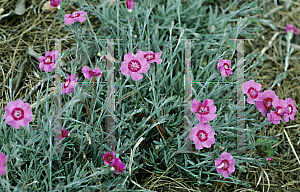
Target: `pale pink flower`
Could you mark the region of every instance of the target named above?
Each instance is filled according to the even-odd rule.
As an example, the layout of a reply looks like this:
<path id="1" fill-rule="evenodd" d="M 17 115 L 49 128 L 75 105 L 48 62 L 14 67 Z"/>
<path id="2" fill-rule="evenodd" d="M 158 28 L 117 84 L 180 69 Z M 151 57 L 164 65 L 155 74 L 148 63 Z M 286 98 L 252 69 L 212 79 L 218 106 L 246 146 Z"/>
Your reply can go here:
<path id="1" fill-rule="evenodd" d="M 86 66 L 85 65 L 82 69 L 82 71 L 84 75 L 87 79 L 91 79 L 92 76 L 99 77 L 101 77 L 101 70 L 99 68 L 95 68 L 93 71 L 91 70 Z"/>
<path id="2" fill-rule="evenodd" d="M 242 86 L 242 89 L 243 93 L 247 94 L 248 98 L 247 97 L 247 102 L 250 104 L 255 104 L 255 102 L 258 96 L 261 92 L 260 93 L 261 89 L 261 84 L 254 82 L 254 80 L 249 80 L 251 81 L 244 82 Z"/>
<path id="3" fill-rule="evenodd" d="M 263 93 L 259 94 L 258 98 L 256 100 L 256 106 L 257 110 L 259 110 L 263 116 L 266 116 L 267 112 L 271 109 L 273 105 L 272 104 L 274 100 L 278 99 L 278 97 L 275 93 L 274 91 L 269 90 L 265 90 Z"/>
<path id="4" fill-rule="evenodd" d="M 132 1 L 134 0 L 127 0 L 126 3 L 126 7 L 127 7 L 129 12 L 131 12 L 135 5 L 136 4 Z"/>
<path id="5" fill-rule="evenodd" d="M 288 31 L 292 31 L 295 35 L 298 33 L 298 29 L 294 26 L 290 24 L 288 24 L 285 28 L 286 34 L 288 34 Z"/>
<path id="6" fill-rule="evenodd" d="M 288 99 L 285 99 L 287 105 L 286 112 L 284 115 L 284 120 L 285 122 L 289 122 L 289 117 L 292 120 L 294 120 L 294 115 L 295 115 L 297 110 L 295 106 L 294 105 L 294 101 L 290 98 L 286 98 Z"/>
<path id="7" fill-rule="evenodd" d="M 29 103 L 25 103 L 20 99 L 16 100 L 18 101 L 12 102 L 14 101 L 9 102 L 7 106 L 4 107 L 4 108 L 6 112 L 4 117 L 6 121 L 7 124 L 15 128 L 15 129 L 19 129 L 21 125 L 22 126 L 24 127 L 26 126 L 30 123 L 29 122 L 33 120 L 32 114 L 33 116 L 33 114 L 30 108 L 30 104 Z"/>
<path id="8" fill-rule="evenodd" d="M 62 94 L 71 93 L 74 91 L 74 87 L 77 86 L 78 82 L 77 84 L 77 79 L 75 79 L 75 76 L 77 75 L 73 74 L 72 74 L 70 78 L 68 74 L 67 77 L 66 82 L 62 82 Z"/>
<path id="9" fill-rule="evenodd" d="M 218 63 L 217 67 L 220 71 L 222 76 L 226 77 L 230 75 L 232 75 L 232 70 L 230 66 L 231 62 L 232 61 L 220 59 Z"/>
<path id="10" fill-rule="evenodd" d="M 114 152 L 110 153 L 108 152 L 103 155 L 104 163 L 108 165 L 110 165 L 113 161 L 115 158 Z"/>
<path id="11" fill-rule="evenodd" d="M 126 167 L 121 161 L 119 158 L 115 158 L 112 163 L 111 166 L 115 168 L 114 169 L 116 172 L 117 175 L 119 172 L 120 170 L 120 172 L 124 172 L 126 168 Z"/>
<path id="12" fill-rule="evenodd" d="M 5 164 L 7 160 L 7 156 L 3 153 L 0 153 L 0 175 L 4 175 L 6 171 L 6 169 L 7 167 L 3 165 Z"/>
<path id="13" fill-rule="evenodd" d="M 195 147 L 198 149 L 203 149 L 203 147 L 210 148 L 212 144 L 216 143 L 215 142 L 215 137 L 214 139 L 215 132 L 216 131 L 212 130 L 210 125 L 208 124 L 198 123 L 191 131 L 189 134 L 189 138 L 195 143 Z"/>
<path id="14" fill-rule="evenodd" d="M 68 137 L 69 137 L 69 129 L 67 132 L 64 127 L 63 128 L 62 126 L 63 130 L 61 130 L 61 134 L 58 134 L 57 136 L 59 140 L 63 140 L 63 138 Z"/>
<path id="15" fill-rule="evenodd" d="M 132 77 L 132 80 L 136 81 L 142 79 L 143 77 L 142 73 L 147 73 L 150 67 L 150 64 L 148 64 L 147 60 L 144 56 L 144 54 L 140 52 L 135 55 L 133 53 L 129 52 L 128 54 L 124 55 L 124 60 L 121 65 L 120 70 L 123 75 Z"/>
<path id="16" fill-rule="evenodd" d="M 235 171 L 235 160 L 230 153 L 224 152 L 221 155 L 221 159 L 216 159 L 215 161 L 215 165 L 216 169 L 219 174 L 225 176 L 223 177 L 228 178 L 229 175 Z"/>
<path id="17" fill-rule="evenodd" d="M 81 11 L 76 11 L 71 14 L 66 14 L 64 18 L 66 24 L 70 24 L 70 25 L 75 22 L 77 21 L 82 22 L 84 22 L 86 19 L 87 18 L 83 16 L 87 14 L 87 12 Z"/>
<path id="18" fill-rule="evenodd" d="M 40 69 L 46 72 L 50 72 L 56 67 L 55 60 L 55 50 L 51 51 L 53 52 L 46 52 L 45 57 L 41 56 L 39 57 L 40 63 L 39 65 Z"/>
<path id="19" fill-rule="evenodd" d="M 50 0 L 50 6 L 53 7 L 58 7 L 62 1 L 63 0 Z"/>
<path id="20" fill-rule="evenodd" d="M 144 55 L 144 58 L 146 58 L 148 63 L 151 64 L 149 63 L 156 62 L 158 64 L 160 64 L 162 61 L 161 57 L 160 59 L 162 52 L 163 51 L 157 52 L 159 53 L 155 53 L 152 51 L 148 51 L 144 52 L 140 50 L 137 52 L 140 53 Z"/>
<path id="21" fill-rule="evenodd" d="M 195 113 L 196 116 L 200 123 L 205 123 L 212 120 L 216 117 L 216 114 L 214 113 L 216 110 L 217 109 L 215 105 L 214 107 L 214 101 L 211 99 L 207 99 L 203 101 L 203 105 L 200 100 L 199 102 L 197 99 L 194 99 L 192 102 L 191 108 L 191 112 Z"/>

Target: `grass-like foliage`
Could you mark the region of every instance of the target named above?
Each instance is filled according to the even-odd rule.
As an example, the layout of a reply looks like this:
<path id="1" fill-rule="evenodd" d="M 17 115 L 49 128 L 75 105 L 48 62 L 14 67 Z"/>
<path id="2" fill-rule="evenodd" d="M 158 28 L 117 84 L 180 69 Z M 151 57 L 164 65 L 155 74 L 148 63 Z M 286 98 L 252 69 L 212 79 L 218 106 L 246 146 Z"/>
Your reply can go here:
<path id="1" fill-rule="evenodd" d="M 62 95 L 62 125 L 66 130 L 70 130 L 70 136 L 63 139 L 62 151 L 71 151 L 71 157 L 64 153 L 46 153 L 53 150 L 55 109 L 54 98 L 50 93 L 54 85 L 52 76 L 56 73 L 40 71 L 47 84 L 47 90 L 44 94 L 42 89 L 37 92 L 38 96 L 36 103 L 29 99 L 34 119 L 28 126 L 16 129 L 6 124 L 3 108 L 0 113 L 1 141 L 1 152 L 8 156 L 6 175 L 0 176 L 0 191 L 24 191 L 95 191 L 102 190 L 109 191 L 133 188 L 140 189 L 132 181 L 138 182 L 138 175 L 142 167 L 153 172 L 176 178 L 189 178 L 196 185 L 211 185 L 215 181 L 245 185 L 238 177 L 244 170 L 245 162 L 264 167 L 266 157 L 253 158 L 252 154 L 231 153 L 235 161 L 235 171 L 226 179 L 216 171 L 215 161 L 224 152 L 234 151 L 236 147 L 236 116 L 237 110 L 236 95 L 237 85 L 233 83 L 199 83 L 209 81 L 214 82 L 237 82 L 236 42 L 228 39 L 241 38 L 254 38 L 253 34 L 257 28 L 253 25 L 251 16 L 259 11 L 255 3 L 239 5 L 240 9 L 229 13 L 229 8 L 236 4 L 237 0 L 220 13 L 217 8 L 213 9 L 211 5 L 204 7 L 205 0 L 190 0 L 184 3 L 179 0 L 136 1 L 132 12 L 128 12 L 126 5 L 118 0 L 110 7 L 108 1 L 94 1 L 94 5 L 88 4 L 83 0 L 76 0 L 81 10 L 87 12 L 86 19 L 82 24 L 78 22 L 64 26 L 74 35 L 78 48 L 88 51 L 94 44 L 101 56 L 97 55 L 94 63 L 90 60 L 89 69 L 100 68 L 104 76 L 96 79 L 98 83 L 94 88 L 90 85 L 78 85 L 72 93 Z M 215 133 L 215 142 L 210 148 L 196 149 L 193 143 L 193 149 L 199 153 L 175 153 L 184 150 L 184 119 L 185 81 L 184 77 L 185 61 L 185 43 L 184 39 L 200 39 L 192 41 L 192 71 L 193 81 L 199 82 L 192 84 L 192 98 L 202 102 L 206 99 L 212 99 L 216 108 L 216 118 L 209 123 Z M 124 153 L 115 153 L 116 157 L 121 159 L 126 166 L 125 172 L 117 174 L 102 160 L 106 150 L 107 134 L 106 135 L 107 86 L 99 82 L 106 80 L 108 72 L 107 65 L 103 60 L 106 50 L 106 41 L 100 39 L 123 39 L 114 41 L 114 47 L 115 119 L 116 151 L 124 151 Z M 131 77 L 123 75 L 120 70 L 125 55 L 131 52 L 135 55 L 139 50 L 161 52 L 162 64 L 152 63 L 148 72 L 144 73 L 141 80 L 133 81 Z M 262 124 L 255 123 L 254 119 L 262 114 L 254 106 L 246 104 L 245 109 L 246 126 L 244 130 L 246 150 L 255 150 L 257 138 L 255 132 L 270 123 L 267 118 Z M 78 77 L 78 82 L 88 81 L 83 77 L 77 51 L 68 53 L 72 60 L 70 64 L 71 73 L 62 70 L 63 81 L 74 72 Z M 263 63 L 263 58 L 253 61 L 259 54 L 252 53 L 245 56 L 245 81 L 251 80 L 256 73 L 250 74 L 248 70 Z M 230 60 L 233 75 L 225 78 L 216 67 L 220 59 Z M 137 148 L 133 157 L 130 176 L 128 168 L 132 149 L 141 137 L 145 139 Z M 58 9 L 58 19 L 64 23 L 64 14 L 70 14 L 68 10 Z M 101 24 L 96 28 L 92 28 L 90 16 L 98 18 Z M 159 134 L 157 124 L 162 127 L 166 135 L 165 139 Z M 193 113 L 192 128 L 199 122 Z M 11 102 L 14 93 L 7 92 Z M 70 1 L 61 2 L 62 9 Z M 63 54 L 69 50 L 62 50 Z M 153 118 L 154 122 L 149 122 Z"/>

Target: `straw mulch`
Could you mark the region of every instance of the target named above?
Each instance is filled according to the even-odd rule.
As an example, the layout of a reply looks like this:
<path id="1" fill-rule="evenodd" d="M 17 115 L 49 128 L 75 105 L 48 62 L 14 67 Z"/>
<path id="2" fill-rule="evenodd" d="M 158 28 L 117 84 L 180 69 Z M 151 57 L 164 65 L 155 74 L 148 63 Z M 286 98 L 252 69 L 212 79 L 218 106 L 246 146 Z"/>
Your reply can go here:
<path id="1" fill-rule="evenodd" d="M 50 11 L 44 11 L 41 17 L 37 17 L 42 11 L 44 1 L 27 0 L 25 4 L 27 11 L 23 14 L 10 17 L 6 17 L 0 20 L 0 64 L 1 62 L 0 82 L 1 108 L 7 105 L 9 99 L 6 93 L 8 90 L 9 82 L 8 78 L 15 78 L 13 82 L 13 88 L 16 92 L 13 99 L 33 97 L 33 102 L 36 102 L 36 90 L 40 89 L 40 85 L 34 89 L 34 86 L 40 82 L 42 72 L 39 68 L 39 61 L 33 57 L 28 56 L 29 52 L 28 47 L 31 47 L 36 53 L 42 53 L 34 57 L 43 56 L 46 51 L 53 50 L 54 42 L 46 39 L 65 38 L 69 33 L 63 29 L 62 24 L 56 17 L 57 12 L 55 8 Z M 134 181 L 138 183 L 144 188 L 159 191 L 277 191 L 300 191 L 300 186 L 299 171 L 300 161 L 295 157 L 300 154 L 299 141 L 300 118 L 296 113 L 295 120 L 277 125 L 270 124 L 262 129 L 259 135 L 278 136 L 279 142 L 277 154 L 273 155 L 271 163 L 267 163 L 267 169 L 247 164 L 247 173 L 240 173 L 236 171 L 235 175 L 239 174 L 240 179 L 251 184 L 251 190 L 241 189 L 241 186 L 227 186 L 221 183 L 217 183 L 210 187 L 205 186 L 201 187 L 192 187 L 193 181 L 190 181 L 185 178 L 171 178 L 164 175 L 159 175 L 142 168 L 138 171 L 143 175 Z M 274 31 L 270 26 L 262 22 L 258 24 L 265 29 L 261 32 L 256 34 L 256 38 L 251 41 L 245 41 L 246 48 L 245 55 L 251 52 L 256 52 L 264 50 L 263 55 L 268 55 L 269 59 L 252 71 L 258 69 L 258 73 L 254 80 L 263 80 L 262 87 L 264 90 L 269 88 L 280 73 L 284 72 L 284 60 L 286 53 L 285 26 L 292 23 L 296 28 L 300 29 L 299 16 L 300 18 L 300 0 L 292 1 L 292 7 L 287 11 L 281 1 L 276 7 L 273 0 L 265 0 L 258 3 L 259 7 L 263 8 L 262 14 L 256 16 L 260 19 L 265 19 L 272 20 L 278 31 Z M 296 107 L 299 111 L 300 95 L 300 66 L 299 61 L 300 39 L 299 35 L 293 36 L 292 45 L 295 49 L 289 61 L 289 75 L 279 84 L 272 88 L 281 99 L 292 98 Z M 0 13 L 5 14 L 13 10 L 17 1 L 15 0 L 8 1 L 2 0 L 0 3 Z M 76 46 L 76 41 L 72 38 L 71 40 L 62 42 L 62 50 Z M 214 2 L 223 8 L 227 7 L 229 2 L 219 0 Z M 92 17 L 91 21 L 95 30 L 97 25 L 101 25 L 97 18 Z M 77 7 L 68 4 L 66 10 L 75 11 Z M 258 149 L 255 153 L 261 156 L 267 155 Z M 230 11 L 239 9 L 239 6 L 234 6 Z M 278 33 L 275 39 L 271 41 L 272 37 Z M 30 124 L 37 125 L 36 120 Z M 43 90 L 47 90 L 45 84 Z"/>

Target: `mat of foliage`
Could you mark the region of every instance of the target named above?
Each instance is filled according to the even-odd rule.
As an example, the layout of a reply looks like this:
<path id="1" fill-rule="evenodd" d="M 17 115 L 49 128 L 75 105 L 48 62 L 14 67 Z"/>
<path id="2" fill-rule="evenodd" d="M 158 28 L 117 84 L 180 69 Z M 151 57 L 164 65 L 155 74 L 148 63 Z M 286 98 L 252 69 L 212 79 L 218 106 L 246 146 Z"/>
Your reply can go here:
<path id="1" fill-rule="evenodd" d="M 132 179 L 145 189 L 160 191 L 172 191 L 179 186 L 183 192 L 193 188 L 200 190 L 231 190 L 249 187 L 258 191 L 269 190 L 277 191 L 279 186 L 288 190 L 300 179 L 295 175 L 297 162 L 287 141 L 283 137 L 278 147 L 282 151 L 275 153 L 277 157 L 266 169 L 264 152 L 259 151 L 255 154 L 240 155 L 235 171 L 229 179 L 224 179 L 218 175 L 212 162 L 208 162 L 209 156 L 215 156 L 222 151 L 217 145 L 199 154 L 174 154 L 183 143 L 183 109 L 184 91 L 183 86 L 184 50 L 184 40 L 178 45 L 178 38 L 201 38 L 201 41 L 193 41 L 192 58 L 194 80 L 206 81 L 215 69 L 218 57 L 223 53 L 233 61 L 236 55 L 227 51 L 228 38 L 257 38 L 254 34 L 262 34 L 263 38 L 260 42 L 252 43 L 252 48 L 264 41 L 263 46 L 267 46 L 271 36 L 258 29 L 258 25 L 268 30 L 274 30 L 272 22 L 254 17 L 261 10 L 256 7 L 257 2 L 247 3 L 240 1 L 210 3 L 196 0 L 191 2 L 183 1 L 156 1 L 156 6 L 140 2 L 140 13 L 129 18 L 123 2 L 102 5 L 94 14 L 89 14 L 90 23 L 99 38 L 125 39 L 115 44 L 115 66 L 116 98 L 116 121 L 117 150 L 126 151 L 118 156 L 128 165 L 131 150 L 142 135 L 145 139 L 135 153 L 132 170 L 133 174 Z M 100 151 L 105 151 L 105 112 L 103 112 L 106 92 L 104 88 L 97 87 L 98 98 L 94 95 L 97 105 L 93 107 L 89 98 L 82 102 L 73 103 L 77 90 L 72 94 L 63 97 L 64 127 L 71 130 L 71 137 L 65 138 L 63 149 L 72 151 L 70 158 L 65 154 L 44 154 L 50 147 L 50 133 L 53 126 L 53 111 L 49 110 L 53 104 L 49 89 L 54 84 L 47 85 L 47 78 L 38 67 L 38 61 L 28 54 L 29 46 L 41 55 L 52 50 L 54 43 L 44 40 L 50 38 L 65 37 L 68 33 L 63 27 L 54 10 L 49 13 L 41 11 L 42 3 L 33 2 L 26 2 L 26 7 L 33 6 L 23 15 L 1 19 L 2 33 L 7 38 L 1 48 L 2 85 L 1 127 L 4 135 L 0 137 L 3 144 L 1 151 L 9 154 L 8 163 L 8 176 L 1 178 L 2 190 L 6 190 L 8 181 L 10 190 L 35 191 L 59 191 L 63 188 L 67 191 L 108 191 L 134 188 L 133 182 L 129 179 L 128 168 L 123 175 L 116 176 L 112 171 L 108 174 L 101 174 L 105 170 Z M 118 70 L 124 54 L 136 46 L 143 49 L 148 47 L 156 52 L 162 50 L 165 55 L 161 57 L 166 64 L 152 68 L 138 84 L 141 88 L 138 94 L 131 86 L 136 84 L 130 79 L 124 84 L 125 77 Z M 3 108 L 8 102 L 18 98 L 28 98 L 28 102 L 35 105 L 31 108 L 35 116 L 28 129 L 15 130 L 7 126 L 3 118 Z M 244 68 L 250 72 L 245 73 L 246 80 L 264 80 L 262 89 L 269 89 L 279 74 L 283 72 L 282 65 L 274 66 L 275 71 L 266 68 L 266 62 L 248 51 Z M 286 124 L 276 125 L 262 123 L 261 118 L 259 123 L 248 122 L 247 129 L 258 135 L 285 137 L 282 130 Z M 272 88 L 280 98 L 287 98 L 286 90 L 296 81 L 290 78 L 290 82 L 283 80 L 281 86 Z M 225 116 L 220 114 L 216 121 L 211 122 L 212 129 L 228 131 L 223 129 Z M 106 45 L 106 41 L 97 41 L 86 33 L 84 42 L 96 42 L 101 47 L 99 51 L 103 55 Z M 62 44 L 62 50 L 76 50 L 76 40 L 72 40 Z M 252 106 L 246 106 L 245 112 L 250 112 L 248 119 L 256 118 L 258 114 Z M 164 143 L 156 128 L 157 124 L 165 131 L 168 142 Z M 247 134 L 246 141 L 250 148 L 255 148 L 253 135 Z M 298 66 L 292 62 L 290 71 L 294 79 L 299 76 L 295 70 Z M 83 9 L 91 11 L 102 3 L 88 2 L 89 6 Z M 16 2 L 11 0 L 0 5 L 9 10 Z M 131 48 L 128 25 L 128 19 L 133 24 Z M 280 166 L 277 161 L 290 167 L 290 171 L 278 171 Z M 92 61 L 105 69 L 106 63 L 100 62 L 96 55 Z M 74 62 L 75 54 L 71 54 L 64 58 L 65 62 Z M 64 10 L 69 13 L 77 8 L 68 3 Z M 215 94 L 214 98 L 218 108 L 224 101 Z M 227 81 L 222 76 L 214 76 L 213 81 Z M 270 54 L 275 48 L 276 40 L 266 51 Z M 221 95 L 228 88 L 218 85 Z M 297 130 L 291 133 L 292 127 L 287 130 L 290 136 L 297 134 Z M 67 75 L 71 69 L 64 65 L 63 69 Z M 293 92 L 293 100 L 297 103 L 299 97 Z M 286 24 L 281 21 L 280 25 L 283 32 Z M 209 96 L 199 94 L 202 101 Z M 89 133 L 92 145 L 87 138 L 85 132 Z M 136 92 L 125 99 L 126 93 Z M 230 141 L 226 147 L 230 148 L 234 141 Z M 215 85 L 207 88 L 209 94 Z M 224 137 L 217 142 L 223 142 L 228 139 Z M 143 31 L 144 22 L 147 26 L 147 31 Z M 300 120 L 295 118 L 293 125 Z M 87 31 L 92 30 L 88 24 Z M 156 123 L 150 121 L 152 116 Z M 292 6 L 300 6 L 293 2 Z M 146 40 L 149 36 L 151 44 Z M 33 91 L 35 84 L 39 86 Z M 254 158 L 259 161 L 253 163 Z M 78 45 L 90 47 L 91 45 Z M 86 113 L 88 109 L 92 114 Z M 257 54 L 261 49 L 256 49 Z M 200 165 L 205 161 L 205 166 Z M 161 146 L 158 150 L 155 146 Z M 234 76 L 228 79 L 233 80 Z M 101 131 L 94 124 L 100 127 Z M 296 146 L 296 141 L 292 140 Z"/>

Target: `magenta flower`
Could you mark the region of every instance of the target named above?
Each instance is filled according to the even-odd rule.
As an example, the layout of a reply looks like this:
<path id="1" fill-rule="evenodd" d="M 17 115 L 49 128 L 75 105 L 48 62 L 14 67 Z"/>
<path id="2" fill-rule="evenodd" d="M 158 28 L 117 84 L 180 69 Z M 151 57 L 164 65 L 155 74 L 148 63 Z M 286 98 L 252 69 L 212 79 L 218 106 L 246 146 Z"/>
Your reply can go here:
<path id="1" fill-rule="evenodd" d="M 271 109 L 273 105 L 272 104 L 274 100 L 278 99 L 278 97 L 275 93 L 274 91 L 269 90 L 265 90 L 263 93 L 259 94 L 258 98 L 256 100 L 256 106 L 257 110 L 259 110 L 263 116 L 266 116 L 267 112 Z"/>
<path id="2" fill-rule="evenodd" d="M 77 21 L 82 22 L 84 22 L 86 19 L 86 17 L 82 17 L 87 14 L 87 12 L 81 11 L 76 11 L 71 14 L 66 14 L 64 18 L 65 22 L 66 23 L 71 25 L 73 23 Z"/>
<path id="3" fill-rule="evenodd" d="M 215 137 L 214 139 L 215 132 L 216 131 L 212 130 L 210 125 L 208 124 L 198 123 L 191 131 L 189 134 L 189 138 L 195 143 L 195 147 L 198 149 L 203 149 L 203 147 L 210 148 L 212 144 L 216 143 L 215 142 Z"/>
<path id="4" fill-rule="evenodd" d="M 216 110 L 217 109 L 215 105 L 214 107 L 214 101 L 211 99 L 207 99 L 203 101 L 203 104 L 199 101 L 195 99 L 192 101 L 191 112 L 195 113 L 196 116 L 200 123 L 205 123 L 212 120 L 216 117 L 216 114 L 214 113 Z"/>
<path id="5" fill-rule="evenodd" d="M 6 166 L 3 165 L 6 163 L 7 157 L 4 153 L 0 153 L 0 175 L 4 175 L 6 171 Z"/>
<path id="6" fill-rule="evenodd" d="M 149 64 L 153 62 L 157 62 L 155 63 L 160 64 L 162 61 L 161 57 L 160 59 L 162 52 L 163 51 L 156 53 L 155 53 L 152 51 L 148 51 L 144 52 L 140 50 L 139 49 L 138 53 L 142 53 L 144 56 L 144 58 L 146 58 Z"/>
<path id="7" fill-rule="evenodd" d="M 105 55 L 103 58 L 104 62 L 106 59 Z"/>
<path id="8" fill-rule="evenodd" d="M 101 70 L 99 68 L 95 68 L 93 71 L 91 70 L 86 66 L 85 65 L 82 69 L 82 71 L 84 75 L 87 79 L 91 79 L 92 76 L 101 77 Z"/>
<path id="9" fill-rule="evenodd" d="M 230 66 L 231 62 L 232 61 L 220 59 L 218 64 L 217 67 L 220 71 L 222 76 L 226 77 L 230 75 L 232 75 L 232 70 Z"/>
<path id="10" fill-rule="evenodd" d="M 289 122 L 289 117 L 292 120 L 294 120 L 294 115 L 295 115 L 297 110 L 295 106 L 294 105 L 294 101 L 290 98 L 286 98 L 288 99 L 285 99 L 287 105 L 286 112 L 284 115 L 284 120 L 285 122 Z"/>
<path id="11" fill-rule="evenodd" d="M 41 56 L 39 57 L 40 63 L 39 65 L 40 69 L 46 72 L 50 72 L 56 67 L 55 60 L 55 50 L 51 51 L 53 52 L 46 52 L 45 57 Z"/>
<path id="12" fill-rule="evenodd" d="M 147 60 L 144 56 L 144 54 L 140 52 L 135 55 L 133 53 L 129 52 L 128 54 L 124 55 L 124 60 L 121 65 L 120 70 L 123 75 L 132 77 L 132 80 L 136 81 L 142 79 L 143 77 L 142 73 L 147 73 L 150 67 L 150 64 L 148 64 Z"/>
<path id="13" fill-rule="evenodd" d="M 59 140 L 63 140 L 63 138 L 68 137 L 69 137 L 69 129 L 67 132 L 64 127 L 63 128 L 62 126 L 63 130 L 61 130 L 61 134 L 58 134 L 57 136 Z"/>
<path id="14" fill-rule="evenodd" d="M 288 34 L 288 31 L 292 31 L 295 35 L 298 33 L 298 29 L 294 26 L 290 24 L 288 24 L 285 28 L 286 34 Z"/>
<path id="15" fill-rule="evenodd" d="M 4 108 L 6 112 L 4 117 L 6 121 L 7 124 L 14 127 L 15 129 L 19 129 L 21 125 L 22 126 L 24 127 L 26 126 L 30 123 L 29 122 L 33 120 L 32 114 L 33 116 L 33 114 L 30 108 L 30 104 L 29 103 L 25 103 L 20 99 L 16 100 L 18 101 L 12 102 L 14 101 L 9 102 L 7 106 L 4 107 Z"/>
<path id="16" fill-rule="evenodd" d="M 126 7 L 127 7 L 129 12 L 131 12 L 135 5 L 136 4 L 132 1 L 134 0 L 127 0 L 126 3 Z"/>
<path id="17" fill-rule="evenodd" d="M 62 1 L 63 0 L 50 0 L 50 6 L 53 7 L 58 7 Z"/>
<path id="18" fill-rule="evenodd" d="M 268 161 L 271 161 L 273 159 L 271 158 L 267 158 Z"/>
<path id="19" fill-rule="evenodd" d="M 124 172 L 126 168 L 126 167 L 121 161 L 119 158 L 115 158 L 112 163 L 111 166 L 114 167 L 114 168 L 116 172 L 117 175 L 119 172 L 120 170 L 120 172 Z"/>
<path id="20" fill-rule="evenodd" d="M 103 155 L 104 163 L 108 165 L 109 165 L 114 161 L 115 157 L 114 152 L 110 153 L 108 152 Z"/>
<path id="21" fill-rule="evenodd" d="M 62 82 L 62 94 L 71 93 L 74 91 L 74 87 L 77 86 L 78 82 L 77 84 L 77 79 L 75 79 L 75 76 L 77 75 L 73 74 L 72 74 L 70 78 L 68 74 L 67 77 L 66 82 Z"/>
<path id="22" fill-rule="evenodd" d="M 223 177 L 228 178 L 229 175 L 235 171 L 235 160 L 230 153 L 224 152 L 221 155 L 221 159 L 216 159 L 215 161 L 215 165 L 216 169 L 219 174 L 225 176 Z"/>
<path id="23" fill-rule="evenodd" d="M 247 94 L 248 98 L 247 97 L 247 102 L 250 104 L 255 104 L 255 102 L 258 96 L 261 92 L 260 93 L 261 89 L 261 84 L 253 82 L 255 81 L 253 80 L 249 80 L 251 81 L 244 82 L 242 86 L 242 89 L 243 93 Z"/>

